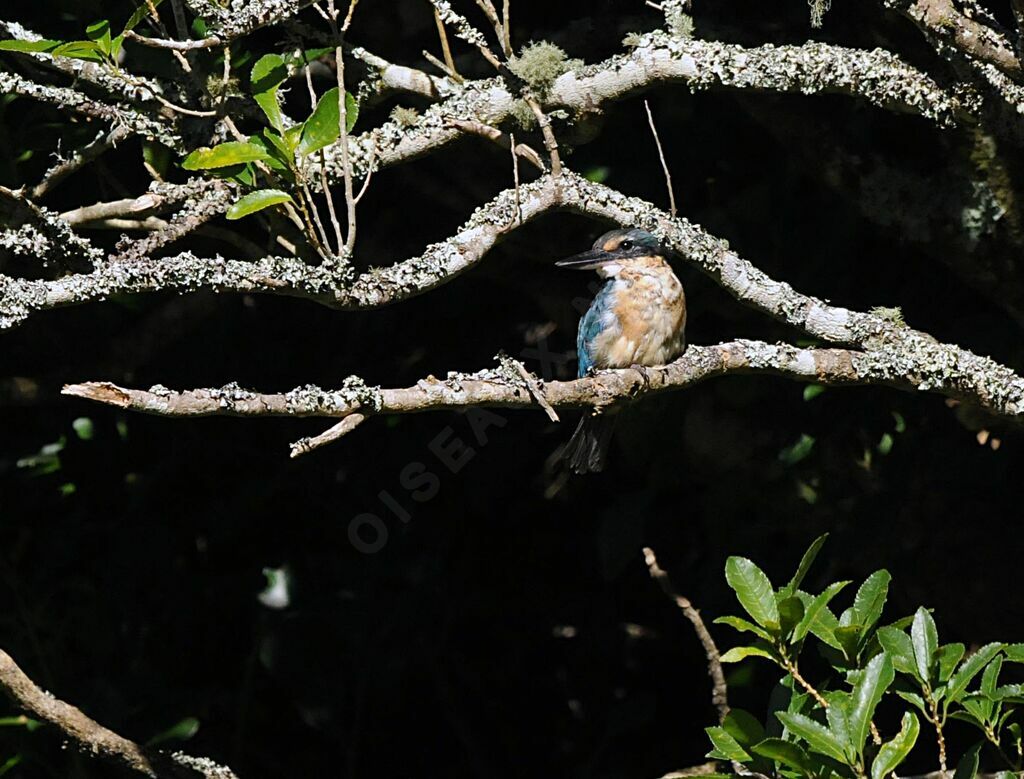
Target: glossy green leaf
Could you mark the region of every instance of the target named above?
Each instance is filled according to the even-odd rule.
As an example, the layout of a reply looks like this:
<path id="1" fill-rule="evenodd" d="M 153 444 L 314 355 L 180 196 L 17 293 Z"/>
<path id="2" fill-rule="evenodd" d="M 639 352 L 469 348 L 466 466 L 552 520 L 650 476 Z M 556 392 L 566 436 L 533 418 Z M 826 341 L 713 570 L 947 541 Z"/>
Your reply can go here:
<path id="1" fill-rule="evenodd" d="M 835 630 L 838 625 L 834 616 L 828 608 L 829 602 L 850 582 L 845 581 L 835 583 L 826 588 L 821 594 L 809 600 L 805 607 L 804 615 L 794 631 L 793 641 L 799 640 L 811 633 L 827 644 L 837 649 L 841 648 L 834 636 Z"/>
<path id="2" fill-rule="evenodd" d="M 733 616 L 724 616 L 714 620 L 714 624 L 722 624 L 727 625 L 741 632 L 752 632 L 768 642 L 773 638 L 768 632 L 759 626 L 747 620 Z"/>
<path id="3" fill-rule="evenodd" d="M 944 683 L 949 680 L 966 651 L 966 647 L 961 643 L 955 643 L 944 645 L 939 647 L 936 658 L 937 658 L 939 682 Z"/>
<path id="4" fill-rule="evenodd" d="M 877 706 L 885 692 L 894 681 L 895 673 L 890 658 L 883 652 L 869 661 L 852 693 L 852 707 L 850 717 L 851 736 L 855 747 L 862 755 L 870 730 L 870 724 Z"/>
<path id="5" fill-rule="evenodd" d="M 994 692 L 992 698 L 995 700 L 1014 700 L 1018 702 L 1024 701 L 1024 684 L 1011 684 L 998 687 Z"/>
<path id="6" fill-rule="evenodd" d="M 873 626 L 880 618 L 887 598 L 891 576 L 888 571 L 881 569 L 871 574 L 857 591 L 852 609 L 854 622 L 867 628 Z"/>
<path id="7" fill-rule="evenodd" d="M 250 77 L 252 90 L 254 99 L 263 111 L 271 125 L 281 133 L 284 129 L 283 119 L 278 96 L 278 87 L 288 78 L 288 69 L 283 59 L 275 54 L 268 54 L 261 57 L 253 66 Z"/>
<path id="8" fill-rule="evenodd" d="M 775 714 L 790 732 L 806 741 L 811 750 L 846 764 L 847 758 L 840 743 L 836 739 L 829 729 L 820 723 L 804 715 L 786 712 L 779 712 Z"/>
<path id="9" fill-rule="evenodd" d="M 834 635 L 841 648 L 842 651 L 847 660 L 852 661 L 856 658 L 858 651 L 861 638 L 864 632 L 864 627 L 861 625 L 848 625 L 842 625 L 834 630 Z"/>
<path id="10" fill-rule="evenodd" d="M 775 656 L 767 649 L 754 646 L 745 646 L 741 647 L 734 647 L 729 650 L 720 657 L 720 662 L 725 663 L 733 663 L 738 662 L 748 657 L 759 657 L 775 661 Z"/>
<path id="11" fill-rule="evenodd" d="M 302 126 L 302 132 L 297 151 L 299 155 L 306 156 L 336 141 L 340 137 L 338 87 L 329 90 L 320 98 L 314 111 Z M 358 107 L 351 94 L 345 93 L 346 115 L 346 128 L 349 132 L 357 119 Z"/>
<path id="12" fill-rule="evenodd" d="M 761 569 L 748 559 L 734 556 L 727 559 L 725 571 L 728 584 L 734 591 L 740 603 L 754 621 L 771 631 L 778 631 L 780 624 L 780 617 L 771 582 Z"/>
<path id="13" fill-rule="evenodd" d="M 226 215 L 227 220 L 236 220 L 274 205 L 292 201 L 292 197 L 287 193 L 280 190 L 270 189 L 263 189 L 247 194 L 229 208 Z"/>
<path id="14" fill-rule="evenodd" d="M 979 755 L 982 744 L 979 742 L 966 752 L 958 763 L 952 779 L 973 779 L 977 776 L 979 765 Z"/>
<path id="15" fill-rule="evenodd" d="M 920 679 L 930 684 L 933 680 L 933 664 L 938 645 L 937 630 L 932 616 L 924 607 L 920 607 L 915 614 L 911 629 L 911 636 L 916 668 Z"/>
<path id="16" fill-rule="evenodd" d="M 993 695 L 998 685 L 998 680 L 1001 670 L 1003 662 L 1003 655 L 998 655 L 985 667 L 980 688 L 981 693 L 989 697 Z"/>
<path id="17" fill-rule="evenodd" d="M 102 48 L 94 41 L 72 41 L 60 45 L 52 50 L 51 55 L 96 62 L 102 62 L 105 58 L 105 54 Z"/>
<path id="18" fill-rule="evenodd" d="M 910 703 L 923 713 L 927 718 L 928 714 L 925 702 L 921 695 L 900 690 L 896 690 L 896 695 Z"/>
<path id="19" fill-rule="evenodd" d="M 161 4 L 162 0 L 154 0 L 149 4 L 144 2 L 138 5 L 123 28 L 122 33 L 132 30 L 150 13 L 150 7 L 155 8 Z"/>
<path id="20" fill-rule="evenodd" d="M 89 25 L 86 29 L 86 35 L 89 41 L 94 41 L 104 53 L 110 53 L 111 39 L 110 24 L 108 20 L 100 20 Z"/>
<path id="21" fill-rule="evenodd" d="M 900 731 L 889 741 L 884 743 L 879 750 L 871 766 L 871 779 L 883 779 L 894 771 L 906 758 L 914 747 L 920 731 L 920 724 L 918 719 L 912 712 L 906 712 L 903 716 Z"/>
<path id="22" fill-rule="evenodd" d="M 186 157 L 181 166 L 187 170 L 196 170 L 220 168 L 247 162 L 267 160 L 270 156 L 265 149 L 251 143 L 233 141 L 220 144 L 214 147 L 204 147 L 194 151 Z"/>
<path id="23" fill-rule="evenodd" d="M 781 592 L 785 598 L 795 595 L 828 537 L 828 532 L 816 538 L 804 553 L 794 575 Z"/>
<path id="24" fill-rule="evenodd" d="M 764 739 L 765 735 L 764 727 L 758 719 L 745 710 L 732 708 L 724 719 L 722 726 L 739 744 L 745 747 L 752 746 Z"/>
<path id="25" fill-rule="evenodd" d="M 804 606 L 800 598 L 794 596 L 786 598 L 778 599 L 777 603 L 780 617 L 780 628 L 784 637 L 792 634 L 795 628 L 804 617 Z"/>
<path id="26" fill-rule="evenodd" d="M 752 757 L 735 739 L 731 734 L 721 727 L 709 727 L 704 729 L 712 742 L 714 749 L 706 755 L 710 758 L 740 762 L 750 762 Z"/>
<path id="27" fill-rule="evenodd" d="M 809 775 L 813 775 L 817 767 L 815 762 L 799 744 L 774 737 L 765 739 L 753 746 L 751 751 L 758 756 L 764 757 Z"/>
<path id="28" fill-rule="evenodd" d="M 880 644 L 889 655 L 896 670 L 905 673 L 918 677 L 917 667 L 911 638 L 903 631 L 891 626 L 886 626 L 879 629 L 876 634 Z"/>
<path id="29" fill-rule="evenodd" d="M 0 51 L 8 51 L 32 53 L 37 52 L 51 52 L 63 43 L 58 41 L 42 39 L 33 41 L 23 40 L 4 40 L 0 41 Z"/>
<path id="30" fill-rule="evenodd" d="M 1003 649 L 1004 645 L 1000 643 L 991 643 L 982 647 L 963 662 L 949 680 L 947 697 L 950 702 L 956 702 L 965 693 L 968 686 L 975 676 L 983 670 Z"/>
<path id="31" fill-rule="evenodd" d="M 1007 661 L 1020 663 L 1024 663 L 1024 643 L 1006 645 L 1004 652 Z"/>

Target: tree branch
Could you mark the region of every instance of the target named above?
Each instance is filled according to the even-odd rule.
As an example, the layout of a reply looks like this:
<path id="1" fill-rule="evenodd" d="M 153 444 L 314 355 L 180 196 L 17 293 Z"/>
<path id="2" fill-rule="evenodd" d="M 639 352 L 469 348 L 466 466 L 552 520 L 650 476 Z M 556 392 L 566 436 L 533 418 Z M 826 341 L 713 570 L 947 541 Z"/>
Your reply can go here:
<path id="1" fill-rule="evenodd" d="M 159 779 L 180 779 L 204 777 L 208 779 L 236 779 L 236 775 L 228 767 L 220 766 L 205 758 L 195 758 L 179 753 L 169 754 L 146 749 L 97 723 L 77 708 L 56 698 L 40 688 L 28 677 L 8 654 L 0 648 L 0 688 L 14 705 L 38 719 L 56 728 L 86 753 L 112 761 L 136 774 Z"/>
<path id="2" fill-rule="evenodd" d="M 715 643 L 701 617 L 690 601 L 675 590 L 668 575 L 659 565 L 654 550 L 645 546 L 642 551 L 650 575 L 669 599 L 673 601 L 691 623 L 704 649 L 707 658 L 709 675 L 712 680 L 712 701 L 717 711 L 720 723 L 724 722 L 730 710 L 727 694 L 727 687 L 720 659 L 720 654 Z"/>

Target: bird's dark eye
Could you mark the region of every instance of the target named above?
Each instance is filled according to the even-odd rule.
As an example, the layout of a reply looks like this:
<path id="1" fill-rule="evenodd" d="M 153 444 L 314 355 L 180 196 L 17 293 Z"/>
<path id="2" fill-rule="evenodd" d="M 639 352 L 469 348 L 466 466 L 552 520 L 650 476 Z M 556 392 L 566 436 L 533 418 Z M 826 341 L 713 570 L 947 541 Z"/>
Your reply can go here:
<path id="1" fill-rule="evenodd" d="M 634 246 L 633 241 L 626 240 L 621 243 L 619 248 L 622 250 L 627 251 L 631 250 Z"/>

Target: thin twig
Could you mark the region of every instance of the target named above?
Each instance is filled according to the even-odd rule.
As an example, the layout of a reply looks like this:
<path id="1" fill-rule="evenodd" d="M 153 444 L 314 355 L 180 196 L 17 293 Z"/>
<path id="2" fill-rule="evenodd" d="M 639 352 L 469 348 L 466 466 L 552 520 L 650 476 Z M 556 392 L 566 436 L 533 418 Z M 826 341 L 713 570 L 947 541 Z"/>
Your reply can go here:
<path id="1" fill-rule="evenodd" d="M 644 547 L 643 551 L 645 562 L 652 578 L 683 613 L 692 624 L 705 651 L 708 664 L 708 671 L 713 683 L 712 690 L 712 701 L 718 711 L 719 721 L 723 723 L 730 710 L 727 694 L 727 686 L 721 664 L 719 652 L 699 613 L 688 599 L 681 595 L 675 590 L 667 573 L 659 566 L 654 551 L 648 547 Z"/>
<path id="2" fill-rule="evenodd" d="M 103 131 L 91 142 L 78 151 L 68 160 L 60 162 L 49 169 L 40 181 L 32 190 L 32 196 L 33 200 L 39 200 L 62 182 L 65 178 L 83 167 L 97 157 L 113 147 L 130 134 L 129 130 L 122 126 L 117 126 L 109 132 Z"/>
<path id="3" fill-rule="evenodd" d="M 644 99 L 644 103 L 649 125 L 653 135 L 656 145 L 664 175 L 670 206 L 670 214 L 673 219 L 676 218 L 677 210 L 673 187 L 670 173 L 649 104 L 648 100 Z"/>
<path id="4" fill-rule="evenodd" d="M 506 57 L 510 57 L 512 53 L 510 26 L 510 6 L 511 0 L 504 0 L 503 9 L 503 21 L 502 25 L 504 33 L 503 47 Z"/>
<path id="5" fill-rule="evenodd" d="M 514 188 L 514 203 L 517 223 L 522 224 L 522 212 L 520 196 L 520 180 L 518 160 L 514 134 L 510 132 L 510 149 L 512 160 Z"/>
<path id="6" fill-rule="evenodd" d="M 221 45 L 224 41 L 219 36 L 211 36 L 197 40 L 182 40 L 154 38 L 141 35 L 129 29 L 125 34 L 126 38 L 138 44 L 152 48 L 157 48 L 180 51 L 188 51 L 202 49 L 213 48 Z"/>
<path id="7" fill-rule="evenodd" d="M 497 144 L 506 149 L 512 149 L 515 154 L 524 158 L 542 172 L 546 170 L 543 162 L 539 154 L 527 144 L 515 144 L 511 135 L 507 135 L 497 128 L 479 121 L 456 119 L 452 118 L 446 122 L 450 126 L 455 127 L 464 132 L 480 136 Z"/>
<path id="8" fill-rule="evenodd" d="M 548 401 L 542 388 L 533 375 L 529 373 L 521 362 L 505 355 L 503 360 L 511 364 L 525 383 L 531 394 L 540 406 L 545 412 L 551 421 L 556 422 L 560 421 L 558 414 Z"/>
<path id="9" fill-rule="evenodd" d="M 367 418 L 363 414 L 356 412 L 347 416 L 324 432 L 314 437 L 301 439 L 292 444 L 290 457 L 295 458 L 340 439 L 360 425 Z"/>
<path id="10" fill-rule="evenodd" d="M 435 8 L 434 15 L 436 24 L 441 44 L 442 51 L 447 72 L 453 77 L 457 77 L 458 73 L 453 60 L 447 35 L 444 24 L 439 13 Z"/>
<path id="11" fill-rule="evenodd" d="M 531 94 L 523 97 L 534 114 L 540 127 L 545 147 L 548 152 L 551 165 L 551 174 L 554 179 L 560 177 L 562 169 L 557 141 L 554 134 L 549 117 L 544 113 L 538 101 Z"/>

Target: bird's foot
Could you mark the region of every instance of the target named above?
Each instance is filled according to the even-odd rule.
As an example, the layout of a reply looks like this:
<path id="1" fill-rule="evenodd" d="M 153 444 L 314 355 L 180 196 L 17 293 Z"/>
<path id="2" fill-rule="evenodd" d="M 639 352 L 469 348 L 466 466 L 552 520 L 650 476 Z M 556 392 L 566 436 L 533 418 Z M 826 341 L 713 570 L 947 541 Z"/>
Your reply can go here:
<path id="1" fill-rule="evenodd" d="M 641 376 L 642 382 L 642 386 L 645 391 L 651 389 L 651 373 L 649 367 L 638 364 L 634 364 L 629 367 L 638 372 Z"/>

